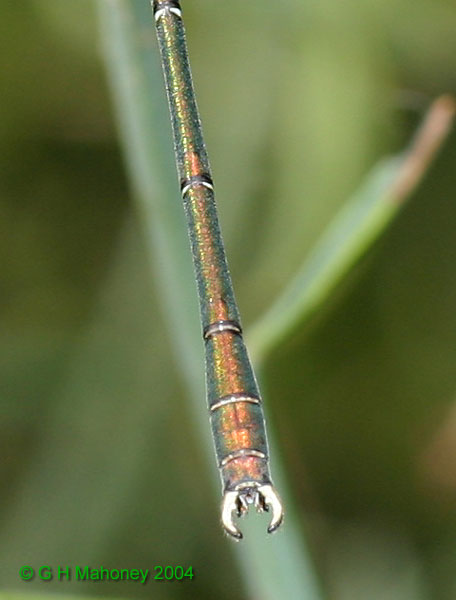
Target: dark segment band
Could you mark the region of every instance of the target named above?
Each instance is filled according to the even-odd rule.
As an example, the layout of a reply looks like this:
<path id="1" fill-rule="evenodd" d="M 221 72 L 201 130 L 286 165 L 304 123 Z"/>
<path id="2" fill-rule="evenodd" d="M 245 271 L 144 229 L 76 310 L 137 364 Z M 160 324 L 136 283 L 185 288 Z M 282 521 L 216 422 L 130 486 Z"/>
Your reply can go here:
<path id="1" fill-rule="evenodd" d="M 211 177 L 207 174 L 199 174 L 201 175 L 196 175 L 181 181 L 181 192 L 183 197 L 191 188 L 195 186 L 200 185 L 204 186 L 211 190 L 215 188 Z"/>
<path id="2" fill-rule="evenodd" d="M 255 449 L 240 449 L 233 452 L 224 457 L 220 462 L 219 467 L 222 468 L 232 461 L 238 459 L 246 457 L 253 457 L 258 458 L 264 460 L 269 460 L 266 454 L 262 452 Z"/>
<path id="3" fill-rule="evenodd" d="M 173 8 L 177 9 L 181 12 L 181 8 L 180 4 L 178 0 L 153 0 L 153 11 L 154 13 L 161 9 L 169 8 Z"/>
<path id="4" fill-rule="evenodd" d="M 218 409 L 231 404 L 242 402 L 260 405 L 262 400 L 258 397 L 253 396 L 243 393 L 235 393 L 224 397 L 220 398 L 215 403 L 210 406 L 210 412 L 216 411 Z"/>
<path id="5" fill-rule="evenodd" d="M 222 320 L 211 324 L 206 327 L 203 332 L 203 339 L 207 340 L 214 335 L 227 331 L 240 335 L 242 335 L 242 329 L 240 325 L 235 321 L 226 320 Z"/>

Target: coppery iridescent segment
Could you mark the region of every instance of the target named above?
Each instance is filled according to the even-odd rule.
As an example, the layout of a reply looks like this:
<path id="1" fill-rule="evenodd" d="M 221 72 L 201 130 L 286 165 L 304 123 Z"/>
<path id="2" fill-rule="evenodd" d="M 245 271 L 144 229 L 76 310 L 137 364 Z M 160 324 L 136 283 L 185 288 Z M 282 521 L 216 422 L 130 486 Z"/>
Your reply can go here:
<path id="1" fill-rule="evenodd" d="M 183 199 L 192 251 L 199 297 L 203 330 L 214 322 L 230 320 L 239 323 L 240 319 L 235 299 L 219 226 L 213 190 L 199 185 L 190 188 Z"/>
<path id="2" fill-rule="evenodd" d="M 209 407 L 211 407 L 222 398 L 232 394 L 243 394 L 256 398 L 260 397 L 258 388 L 245 345 L 241 336 L 229 331 L 224 331 L 210 337 L 206 342 L 206 371 Z"/>
<path id="3" fill-rule="evenodd" d="M 247 456 L 230 461 L 222 471 L 222 480 L 226 490 L 232 490 L 237 488 L 240 484 L 255 481 L 258 485 L 270 484 L 270 478 L 268 477 L 267 460 L 252 456 Z"/>
<path id="4" fill-rule="evenodd" d="M 259 391 L 243 339 L 239 315 L 227 263 L 218 220 L 211 173 L 193 88 L 180 5 L 176 0 L 152 0 L 171 116 L 177 167 L 183 198 L 197 283 L 203 333 L 205 339 L 207 399 L 210 412 L 214 443 L 225 496 L 222 512 L 222 520 L 226 530 L 238 540 L 242 535 L 232 521 L 232 514 L 242 514 L 253 501 L 260 510 L 272 509 L 273 515 L 269 531 L 276 529 L 281 522 L 282 512 L 280 502 L 271 483 L 268 462 L 268 449 L 263 411 Z"/>
<path id="5" fill-rule="evenodd" d="M 205 176 L 212 180 L 209 162 L 202 134 L 202 130 L 194 93 L 182 19 L 170 12 L 163 15 L 157 22 L 157 30 L 170 109 L 178 174 L 182 186 L 194 176 Z M 228 320 L 239 321 L 239 315 L 234 296 L 220 232 L 213 190 L 201 185 L 191 187 L 185 195 L 184 204 L 192 248 L 197 281 L 203 328 L 218 320 Z M 157 1 L 155 13 L 168 3 Z"/>
<path id="6" fill-rule="evenodd" d="M 216 453 L 221 469 L 221 475 L 224 489 L 234 489 L 240 484 L 252 481 L 264 483 L 270 482 L 267 455 L 268 450 L 265 432 L 263 412 L 261 404 L 240 401 L 217 408 L 211 415 L 211 421 L 214 437 Z M 222 467 L 223 459 L 235 453 L 240 449 L 251 449 L 259 455 L 247 455 L 231 459 Z"/>
<path id="7" fill-rule="evenodd" d="M 182 19 L 168 10 L 170 3 L 166 0 L 159 0 L 153 3 L 154 14 L 165 8 L 164 14 L 156 22 L 156 26 L 163 66 L 165 73 L 165 82 L 170 105 L 177 165 L 178 170 L 181 181 L 189 178 L 193 175 L 210 172 L 209 163 L 202 134 L 201 124 L 195 98 L 185 39 L 185 32 Z"/>

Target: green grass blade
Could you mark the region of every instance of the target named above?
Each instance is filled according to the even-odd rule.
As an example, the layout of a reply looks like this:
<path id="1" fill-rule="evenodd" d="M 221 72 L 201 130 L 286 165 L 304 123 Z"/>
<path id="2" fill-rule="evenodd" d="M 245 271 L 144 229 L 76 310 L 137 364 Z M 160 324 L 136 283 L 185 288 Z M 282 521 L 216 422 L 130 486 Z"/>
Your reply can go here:
<path id="1" fill-rule="evenodd" d="M 144 0 L 100 0 L 99 8 L 105 57 L 125 156 L 153 264 L 158 264 L 157 274 L 159 278 L 163 304 L 166 308 L 165 314 L 175 334 L 179 325 L 179 335 L 173 336 L 180 355 L 185 356 L 182 366 L 193 388 L 202 392 L 202 379 L 194 373 L 200 373 L 203 353 L 196 350 L 200 332 L 191 261 L 188 245 L 185 221 L 181 205 L 172 149 L 171 130 L 163 85 L 163 78 L 155 44 L 155 33 L 152 27 L 150 4 Z M 181 328 L 174 316 L 180 313 L 182 306 L 187 306 L 186 327 Z"/>
<path id="2" fill-rule="evenodd" d="M 264 358 L 298 325 L 302 325 L 328 298 L 342 279 L 356 262 L 372 245 L 387 228 L 399 211 L 405 199 L 409 196 L 421 179 L 434 156 L 450 129 L 455 106 L 451 98 L 444 96 L 434 102 L 409 148 L 400 155 L 384 160 L 373 169 L 362 186 L 346 204 L 325 231 L 295 277 L 274 304 L 248 331 L 248 343 L 252 354 L 257 362 Z"/>
<path id="3" fill-rule="evenodd" d="M 163 79 L 158 63 L 158 49 L 152 48 L 153 24 L 149 3 L 145 0 L 100 0 L 99 5 L 105 51 L 110 79 L 120 125 L 121 136 L 139 208 L 146 228 L 152 262 L 160 266 L 157 270 L 165 315 L 175 342 L 175 347 L 187 386 L 191 394 L 196 425 L 208 447 L 209 429 L 205 407 L 202 349 L 192 265 L 171 148 L 171 135 L 169 121 L 163 90 Z M 286 524 L 283 531 L 272 537 L 267 536 L 265 522 L 259 519 L 250 529 L 253 518 L 247 525 L 250 530 L 241 545 L 233 546 L 251 598 L 262 596 L 266 600 L 275 600 L 282 597 L 299 600 L 316 600 L 320 599 L 315 578 L 300 531 L 298 520 L 294 516 L 283 481 L 284 476 L 276 459 L 274 469 L 288 508 Z M 177 319 L 183 306 L 187 307 L 186 319 Z M 212 457 L 212 448 L 206 455 Z"/>

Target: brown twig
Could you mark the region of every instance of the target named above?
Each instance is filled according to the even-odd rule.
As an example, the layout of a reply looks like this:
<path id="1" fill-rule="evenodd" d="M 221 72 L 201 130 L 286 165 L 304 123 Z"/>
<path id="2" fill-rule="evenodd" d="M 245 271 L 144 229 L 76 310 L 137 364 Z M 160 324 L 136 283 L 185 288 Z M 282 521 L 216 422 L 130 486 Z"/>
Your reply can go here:
<path id="1" fill-rule="evenodd" d="M 418 184 L 426 172 L 446 138 L 451 130 L 452 124 L 456 111 L 456 101 L 451 95 L 442 95 L 433 102 L 428 111 L 423 123 L 413 138 L 411 146 L 407 152 L 407 157 L 403 164 L 393 188 L 392 196 L 395 201 L 402 202 Z"/>

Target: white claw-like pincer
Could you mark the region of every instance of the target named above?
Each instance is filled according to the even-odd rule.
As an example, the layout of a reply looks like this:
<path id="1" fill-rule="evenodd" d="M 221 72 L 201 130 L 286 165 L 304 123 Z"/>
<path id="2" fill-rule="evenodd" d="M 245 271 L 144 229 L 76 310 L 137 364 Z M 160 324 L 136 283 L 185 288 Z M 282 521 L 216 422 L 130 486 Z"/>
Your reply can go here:
<path id="1" fill-rule="evenodd" d="M 237 540 L 242 539 L 243 535 L 234 522 L 233 515 L 239 517 L 245 515 L 249 508 L 249 505 L 254 504 L 258 512 L 271 511 L 272 515 L 271 521 L 268 528 L 268 533 L 272 533 L 277 530 L 283 520 L 283 509 L 281 501 L 273 486 L 269 484 L 260 486 L 261 485 L 251 483 L 239 489 L 231 491 L 227 491 L 224 496 L 222 507 L 222 523 L 227 533 Z"/>

